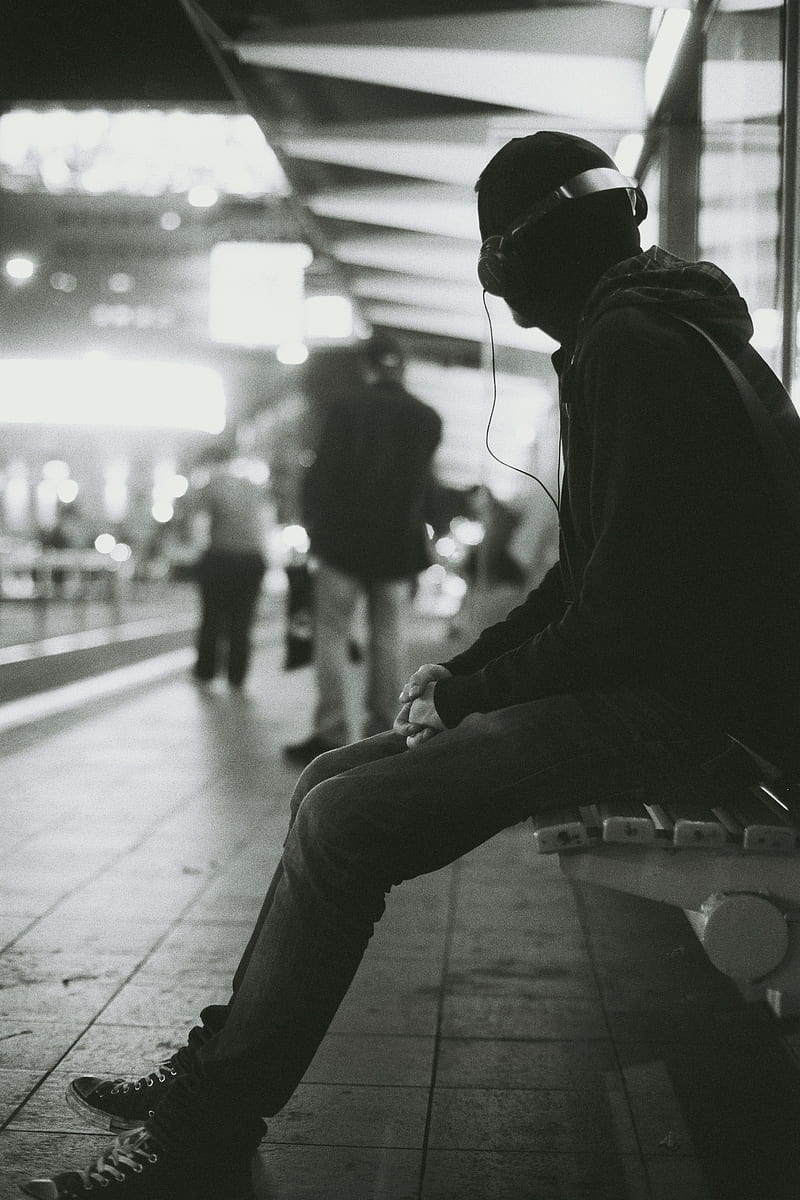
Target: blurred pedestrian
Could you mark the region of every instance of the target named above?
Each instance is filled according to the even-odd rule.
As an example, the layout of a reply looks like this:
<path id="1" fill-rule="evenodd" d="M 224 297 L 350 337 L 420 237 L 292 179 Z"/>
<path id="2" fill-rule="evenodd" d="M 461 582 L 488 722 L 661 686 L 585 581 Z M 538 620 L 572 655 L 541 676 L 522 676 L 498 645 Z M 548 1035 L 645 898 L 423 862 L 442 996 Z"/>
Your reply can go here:
<path id="1" fill-rule="evenodd" d="M 317 564 L 314 579 L 314 658 L 317 694 L 313 733 L 303 741 L 284 747 L 286 759 L 302 767 L 320 753 L 349 743 L 348 682 L 351 671 L 353 622 L 359 600 L 365 599 L 367 624 L 364 668 L 366 676 L 364 735 L 390 729 L 396 713 L 398 691 L 406 675 L 403 627 L 411 596 L 412 579 L 426 566 L 424 511 L 433 457 L 441 437 L 442 422 L 435 410 L 408 392 L 403 383 L 405 367 L 402 349 L 394 339 L 376 335 L 365 345 L 365 384 L 327 403 L 314 463 L 305 477 L 304 520 L 310 539 L 310 551 Z"/>
<path id="2" fill-rule="evenodd" d="M 265 552 L 265 497 L 263 487 L 254 481 L 224 446 L 214 447 L 205 453 L 203 461 L 209 468 L 209 479 L 191 499 L 195 515 L 203 517 L 207 544 L 197 564 L 196 574 L 201 600 L 201 619 L 197 637 L 197 654 L 193 674 L 198 682 L 209 683 L 224 666 L 229 684 L 236 689 L 241 688 L 247 675 L 250 660 L 251 632 L 266 566 Z"/>

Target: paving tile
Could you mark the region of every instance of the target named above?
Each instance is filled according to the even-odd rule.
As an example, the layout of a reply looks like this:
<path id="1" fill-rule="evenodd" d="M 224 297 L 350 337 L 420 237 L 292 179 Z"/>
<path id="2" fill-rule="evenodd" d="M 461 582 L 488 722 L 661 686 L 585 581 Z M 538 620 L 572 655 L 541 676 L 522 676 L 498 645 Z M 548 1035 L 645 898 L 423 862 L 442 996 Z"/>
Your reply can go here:
<path id="1" fill-rule="evenodd" d="M 719 982 L 701 972 L 690 978 L 683 972 L 680 977 L 672 976 L 660 977 L 659 972 L 643 972 L 605 981 L 599 978 L 598 986 L 604 1005 L 615 1013 L 651 1013 L 685 1009 L 734 1014 L 740 1012 L 742 1001 L 729 981 Z"/>
<path id="2" fill-rule="evenodd" d="M 458 865 L 459 894 L 466 893 L 473 889 L 478 893 L 484 890 L 509 891 L 500 887 L 498 876 L 498 867 L 502 868 L 501 876 L 518 895 L 553 895 L 557 893 L 574 895 L 573 885 L 564 875 L 555 856 L 542 856 L 535 851 L 531 826 L 527 822 L 516 828 L 502 832 L 462 858 Z"/>
<path id="3" fill-rule="evenodd" d="M 160 828 L 144 843 L 138 846 L 121 860 L 115 871 L 117 877 L 126 881 L 148 881 L 151 887 L 155 882 L 165 878 L 176 878 L 183 874 L 202 875 L 210 879 L 216 876 L 226 863 L 234 859 L 243 842 L 243 834 L 238 822 L 226 831 L 224 821 L 218 821 L 218 829 L 211 831 L 193 830 L 188 820 L 185 827 L 172 832 Z"/>
<path id="4" fill-rule="evenodd" d="M 168 924 L 179 917 L 183 910 L 203 888 L 206 878 L 204 870 L 195 873 L 194 867 L 189 867 L 173 878 L 160 878 L 157 882 L 137 875 L 115 871 L 109 876 L 93 882 L 60 902 L 58 910 L 63 919 L 79 922 L 91 922 L 98 913 L 106 918 L 115 917 L 124 923 L 134 919 L 149 923 L 160 921 Z"/>
<path id="5" fill-rule="evenodd" d="M 446 942 L 447 928 L 444 912 L 440 910 L 415 909 L 411 915 L 400 906 L 396 908 L 387 905 L 387 910 L 375 928 L 370 945 L 376 948 L 376 952 L 384 955 L 393 954 L 403 957 L 427 957 L 439 962 L 442 956 Z"/>
<path id="6" fill-rule="evenodd" d="M 85 1027 L 86 1022 L 76 1022 L 64 1024 L 50 1020 L 33 1021 L 27 1014 L 16 1018 L 0 1019 L 0 1068 L 35 1069 L 42 1073 L 52 1068 L 70 1049 L 80 1036 Z"/>
<path id="7" fill-rule="evenodd" d="M 421 1200 L 653 1200 L 645 1171 L 638 1157 L 579 1153 L 559 1154 L 529 1150 L 519 1150 L 509 1152 L 432 1150 L 428 1153 Z M 668 1200 L 689 1200 L 679 1192 L 675 1192 Z"/>
<path id="8" fill-rule="evenodd" d="M 733 982 L 713 967 L 694 938 L 694 945 L 675 941 L 660 942 L 654 939 L 642 946 L 629 946 L 627 953 L 618 939 L 614 946 L 609 935 L 598 937 L 592 936 L 592 952 L 595 960 L 599 985 L 608 1007 L 614 1009 L 651 1008 L 679 1003 L 706 1003 L 718 1008 L 741 1008 L 741 997 Z"/>
<path id="9" fill-rule="evenodd" d="M 87 1129 L 87 1123 L 68 1106 L 64 1098 L 65 1090 L 74 1073 L 63 1067 L 59 1067 L 41 1081 L 40 1085 L 20 1111 L 14 1117 L 10 1125 L 13 1130 L 23 1128 L 62 1133 L 69 1132 L 81 1133 Z M 114 1138 L 109 1136 L 106 1140 L 110 1141 Z"/>
<path id="10" fill-rule="evenodd" d="M 481 1149 L 495 1151 L 523 1150 L 543 1146 L 554 1152 L 571 1153 L 578 1146 L 589 1153 L 637 1154 L 637 1146 L 633 1124 L 623 1095 L 618 1089 L 604 1093 L 573 1090 L 464 1088 L 447 1089 L 437 1087 L 433 1098 L 429 1142 L 433 1149 Z"/>
<path id="11" fill-rule="evenodd" d="M 358 986 L 354 985 L 345 997 L 330 1026 L 331 1032 L 353 1034 L 372 1034 L 418 1036 L 433 1036 L 437 1026 L 438 998 L 436 994 L 422 995 L 405 992 L 401 985 L 395 990 L 378 987 Z"/>
<path id="12" fill-rule="evenodd" d="M 764 1106 L 774 1102 L 795 1107 L 800 1101 L 800 1084 L 797 1061 L 787 1050 L 780 1023 L 774 1022 L 759 1036 L 736 1038 L 726 1042 L 708 1042 L 695 1038 L 679 1042 L 619 1043 L 617 1051 L 629 1090 L 647 1090 L 640 1085 L 644 1078 L 651 1089 L 657 1078 L 664 1078 L 669 1089 L 683 1095 L 699 1095 L 704 1106 L 713 1092 L 716 1096 L 715 1108 L 731 1106 L 742 1107 L 748 1099 L 753 1106 Z M 652 1063 L 658 1063 L 661 1069 L 657 1077 L 652 1071 Z"/>
<path id="13" fill-rule="evenodd" d="M 322 1042 L 304 1077 L 304 1083 L 401 1086 L 426 1087 L 430 1084 L 435 1046 L 434 1037 L 415 1037 L 368 1035 L 349 1035 L 329 1033 Z"/>
<path id="14" fill-rule="evenodd" d="M 646 1156 L 684 1157 L 695 1158 L 696 1152 L 689 1125 L 677 1099 L 674 1095 L 655 1090 L 651 1093 L 632 1092 L 628 1098 L 641 1150 Z"/>
<path id="15" fill-rule="evenodd" d="M 471 881 L 459 881 L 456 924 L 463 923 L 472 929 L 527 929 L 531 926 L 556 931 L 565 928 L 581 930 L 581 915 L 569 884 L 549 880 L 544 884 L 533 882 L 526 876 L 506 869 L 481 877 L 480 886 L 471 886 Z"/>
<path id="16" fill-rule="evenodd" d="M 197 924 L 204 927 L 216 924 L 246 924 L 252 927 L 260 911 L 263 900 L 263 894 L 257 897 L 243 896 L 227 893 L 223 895 L 210 889 L 203 893 L 185 909 L 181 912 L 181 920 L 188 924 Z"/>
<path id="17" fill-rule="evenodd" d="M 445 996 L 442 1017 L 442 1032 L 445 1037 L 480 1038 L 541 1038 L 561 1040 L 608 1039 L 608 1033 L 603 1012 L 597 1000 L 592 997 L 563 996 L 554 998 L 527 987 L 515 994 L 464 995 L 450 994 Z"/>
<path id="18" fill-rule="evenodd" d="M 4 953 L 0 959 L 0 994 L 22 987 L 49 981 L 59 981 L 65 989 L 76 983 L 108 980 L 120 982 L 138 965 L 139 957 L 134 954 L 113 953 L 95 954 L 68 944 L 57 948 L 41 950 L 23 947 L 18 943 Z"/>
<path id="19" fill-rule="evenodd" d="M 566 996 L 600 999 L 597 981 L 588 956 L 582 946 L 576 949 L 564 944 L 551 947 L 546 953 L 535 954 L 530 958 L 501 954 L 474 959 L 453 960 L 446 976 L 446 988 L 451 995 L 487 994 L 516 994 L 523 991 L 530 995 L 559 997 Z"/>
<path id="20" fill-rule="evenodd" d="M 77 857 L 78 863 L 97 858 L 101 861 L 115 857 L 132 849 L 140 839 L 141 834 L 137 826 L 123 827 L 122 822 L 88 822 L 86 813 L 73 814 L 37 833 L 26 841 L 24 848 L 19 849 L 15 855 L 16 862 L 23 871 L 28 865 L 67 858 Z"/>
<path id="21" fill-rule="evenodd" d="M 124 959 L 105 959 L 106 968 L 96 962 L 88 966 L 85 971 L 79 971 L 65 977 L 65 982 L 53 977 L 33 982 L 18 979 L 0 986 L 0 1019 L 8 1018 L 38 1021 L 51 1019 L 68 1024 L 77 1020 L 87 1021 L 97 1014 L 120 987 L 125 970 Z M 122 965 L 120 973 L 115 973 L 112 967 Z"/>
<path id="22" fill-rule="evenodd" d="M 4 869 L 0 882 L 0 915 L 7 916 L 27 915 L 38 916 L 70 893 L 73 885 L 59 872 L 48 872 L 40 869 L 24 875 Z"/>
<path id="23" fill-rule="evenodd" d="M 264 1168 L 270 1200 L 368 1200 L 418 1200 L 418 1181 L 420 1170 L 421 1151 L 388 1148 L 274 1145 L 266 1144 L 260 1149 L 260 1158 Z"/>
<path id="24" fill-rule="evenodd" d="M 480 909 L 474 912 L 459 908 L 453 926 L 451 953 L 457 959 L 474 955 L 481 958 L 493 953 L 509 953 L 534 959 L 556 949 L 561 941 L 574 952 L 586 951 L 586 939 L 575 912 L 557 910 L 544 914 L 514 909 L 509 912 L 504 909 L 492 910 Z"/>
<path id="25" fill-rule="evenodd" d="M 109 1135 L 96 1132 L 81 1135 L 21 1130 L 14 1129 L 0 1132 L 0 1200 L 20 1200 L 19 1184 L 41 1174 L 70 1169 L 85 1168 L 109 1143 Z"/>
<path id="26" fill-rule="evenodd" d="M 370 991 L 383 988 L 388 992 L 400 989 L 408 998 L 419 997 L 428 998 L 439 994 L 442 973 L 440 964 L 425 957 L 393 955 L 386 956 L 382 948 L 371 942 L 358 969 L 350 989 L 351 994 L 356 994 L 360 990 Z"/>
<path id="27" fill-rule="evenodd" d="M 164 936 L 164 926 L 160 923 L 129 920 L 122 921 L 110 914 L 99 912 L 89 920 L 78 921 L 66 915 L 61 907 L 35 923 L 14 945 L 16 952 L 40 955 L 44 952 L 70 952 L 81 955 L 115 956 L 120 955 L 141 958 Z"/>
<path id="28" fill-rule="evenodd" d="M 440 986 L 440 969 L 437 963 L 425 958 L 386 957 L 378 947 L 370 946 L 343 1001 L 332 1022 L 331 1029 L 336 1032 L 353 1034 L 360 1033 L 391 1035 L 432 1036 L 435 1031 L 438 1011 Z"/>
<path id="29" fill-rule="evenodd" d="M 738 1193 L 727 1190 L 723 1193 L 710 1189 L 709 1182 L 700 1163 L 690 1158 L 668 1159 L 661 1157 L 644 1159 L 653 1200 L 728 1200 L 765 1200 L 768 1194 L 770 1200 L 789 1200 L 789 1193 L 783 1197 L 773 1192 L 767 1193 L 760 1190 Z"/>
<path id="30" fill-rule="evenodd" d="M 541 1041 L 469 1039 L 443 1038 L 440 1043 L 436 1071 L 436 1086 L 443 1088 L 458 1087 L 580 1089 L 605 1092 L 623 1087 L 622 1076 L 616 1064 L 616 1055 L 609 1041 Z"/>
<path id="31" fill-rule="evenodd" d="M 0 1126 L 9 1120 L 16 1109 L 36 1086 L 41 1077 L 40 1072 L 31 1070 L 0 1068 Z"/>
<path id="32" fill-rule="evenodd" d="M 609 1034 L 617 1045 L 627 1042 L 676 1043 L 684 1041 L 717 1046 L 734 1044 L 740 1039 L 745 1042 L 764 1036 L 770 1020 L 768 1014 L 754 1007 L 722 1009 L 709 1005 L 674 1004 L 650 1009 L 635 1008 L 631 1011 L 606 1008 Z"/>
<path id="33" fill-rule="evenodd" d="M 156 1029 L 164 1026 L 189 1028 L 195 1024 L 201 1008 L 210 1003 L 226 1003 L 229 997 L 229 987 L 225 986 L 220 976 L 202 985 L 174 984 L 168 980 L 158 978 L 143 984 L 133 982 L 125 985 L 98 1017 L 98 1025 L 126 1025 L 141 1026 Z"/>
<path id="34" fill-rule="evenodd" d="M 424 1136 L 428 1097 L 427 1088 L 324 1085 L 302 1083 L 279 1114 L 269 1119 L 267 1139 L 269 1143 L 290 1143 L 349 1146 L 387 1146 L 410 1149 L 421 1147 Z"/>
<path id="35" fill-rule="evenodd" d="M 800 1194 L 800 1167 L 795 1150 L 800 1119 L 800 1091 L 796 1064 L 788 1059 L 774 1033 L 772 1040 L 738 1037 L 732 1042 L 702 1041 L 651 1044 L 649 1055 L 643 1047 L 620 1046 L 621 1059 L 634 1115 L 648 1160 L 688 1158 L 686 1138 L 703 1168 L 714 1200 L 760 1200 L 761 1196 L 782 1200 Z M 648 1154 L 661 1139 L 655 1135 L 668 1126 L 677 1136 L 658 1145 L 658 1153 Z"/>
<path id="36" fill-rule="evenodd" d="M 137 1078 L 151 1071 L 184 1044 L 188 1029 L 187 1025 L 152 1027 L 93 1024 L 82 1034 L 63 1059 L 61 1066 L 73 1075 L 90 1074 L 128 1078 Z"/>
<path id="37" fill-rule="evenodd" d="M 181 979 L 194 980 L 199 986 L 212 975 L 221 974 L 229 981 L 237 967 L 252 931 L 252 923 L 207 927 L 181 922 L 174 926 L 160 946 L 147 958 L 137 976 L 137 981 L 149 980 L 154 977 L 165 976 L 177 981 Z"/>
<path id="38" fill-rule="evenodd" d="M 0 952 L 29 927 L 35 918 L 30 915 L 20 914 L 16 915 L 0 915 Z"/>
<path id="39" fill-rule="evenodd" d="M 393 887 L 386 898 L 389 905 L 406 901 L 427 905 L 434 901 L 441 900 L 447 904 L 457 876 L 460 860 L 452 864 L 407 880 Z"/>

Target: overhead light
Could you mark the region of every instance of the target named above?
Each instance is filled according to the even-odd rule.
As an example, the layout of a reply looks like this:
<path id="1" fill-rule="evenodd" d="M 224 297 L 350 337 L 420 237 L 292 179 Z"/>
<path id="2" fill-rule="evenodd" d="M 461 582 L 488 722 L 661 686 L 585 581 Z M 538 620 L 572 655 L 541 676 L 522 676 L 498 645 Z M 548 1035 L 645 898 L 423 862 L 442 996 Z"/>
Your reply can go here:
<path id="1" fill-rule="evenodd" d="M 211 208 L 219 201 L 219 193 L 217 189 L 209 185 L 200 184 L 193 187 L 187 192 L 187 201 L 192 207 L 199 208 Z"/>
<path id="2" fill-rule="evenodd" d="M 305 300 L 304 313 L 306 335 L 310 338 L 329 339 L 345 339 L 353 336 L 353 304 L 348 298 L 338 295 L 317 295 L 309 297 Z"/>
<path id="3" fill-rule="evenodd" d="M 71 479 L 64 479 L 56 484 L 56 490 L 59 501 L 65 504 L 70 504 L 74 502 L 77 497 L 79 489 L 76 481 Z"/>
<path id="4" fill-rule="evenodd" d="M 304 271 L 314 257 L 309 246 L 298 243 L 221 242 L 212 247 L 210 262 L 209 329 L 214 341 L 255 347 L 302 343 L 304 339 Z"/>
<path id="5" fill-rule="evenodd" d="M 278 361 L 285 365 L 300 365 L 308 359 L 309 353 L 307 346 L 301 342 L 285 342 L 278 345 L 276 352 L 276 356 Z"/>
<path id="6" fill-rule="evenodd" d="M 225 394 L 221 376 L 210 368 L 194 364 L 144 361 L 116 361 L 100 354 L 88 354 L 82 359 L 62 360 L 0 359 L 0 423 L 145 428 L 173 428 L 218 433 L 225 427 Z"/>
<path id="7" fill-rule="evenodd" d="M 649 112 L 654 112 L 663 95 L 671 75 L 685 34 L 691 18 L 690 10 L 670 8 L 662 13 L 645 69 L 645 100 Z"/>
<path id="8" fill-rule="evenodd" d="M 142 109 L 122 110 L 47 108 L 17 108 L 0 115 L 0 186 L 20 193 L 46 191 L 55 194 L 78 192 L 170 197 L 193 186 L 210 185 L 220 193 L 253 197 L 290 194 L 288 182 L 277 158 L 252 115 Z"/>
<path id="9" fill-rule="evenodd" d="M 167 501 L 161 500 L 154 503 L 151 509 L 151 514 L 154 520 L 160 524 L 166 524 L 174 517 L 174 507 Z"/>
<path id="10" fill-rule="evenodd" d="M 17 282 L 25 282 L 31 279 L 35 273 L 36 265 L 34 261 L 26 256 L 13 256 L 6 261 L 5 266 L 6 274 L 12 279 Z"/>

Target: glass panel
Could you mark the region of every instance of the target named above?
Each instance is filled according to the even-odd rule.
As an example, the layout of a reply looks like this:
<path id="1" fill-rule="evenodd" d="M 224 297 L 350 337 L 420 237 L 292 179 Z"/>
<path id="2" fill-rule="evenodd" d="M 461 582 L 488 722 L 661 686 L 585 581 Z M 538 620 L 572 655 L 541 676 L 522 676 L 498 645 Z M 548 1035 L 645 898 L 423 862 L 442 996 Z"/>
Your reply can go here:
<path id="1" fill-rule="evenodd" d="M 749 304 L 756 328 L 753 343 L 776 371 L 781 372 L 781 339 L 779 247 L 780 213 L 782 93 L 782 4 L 764 8 L 763 0 L 743 0 L 735 6 L 717 12 L 709 28 L 702 91 L 703 135 L 700 170 L 699 257 L 713 261 L 729 274 Z"/>

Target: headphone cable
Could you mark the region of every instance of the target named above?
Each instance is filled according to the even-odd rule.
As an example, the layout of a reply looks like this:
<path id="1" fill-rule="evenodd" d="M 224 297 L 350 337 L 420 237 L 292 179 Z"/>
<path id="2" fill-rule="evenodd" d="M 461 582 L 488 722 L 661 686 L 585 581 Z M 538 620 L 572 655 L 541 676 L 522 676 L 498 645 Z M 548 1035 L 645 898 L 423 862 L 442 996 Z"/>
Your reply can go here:
<path id="1" fill-rule="evenodd" d="M 482 293 L 482 300 L 488 322 L 490 338 L 492 378 L 492 399 L 490 412 L 486 427 L 484 440 L 486 448 L 489 454 L 498 464 L 522 474 L 535 482 L 543 491 L 553 506 L 560 524 L 560 512 L 558 502 L 551 492 L 541 479 L 531 472 L 508 462 L 501 458 L 492 450 L 489 439 L 490 430 L 497 403 L 497 388 L 496 355 L 492 321 L 486 298 L 487 294 L 485 288 Z"/>

